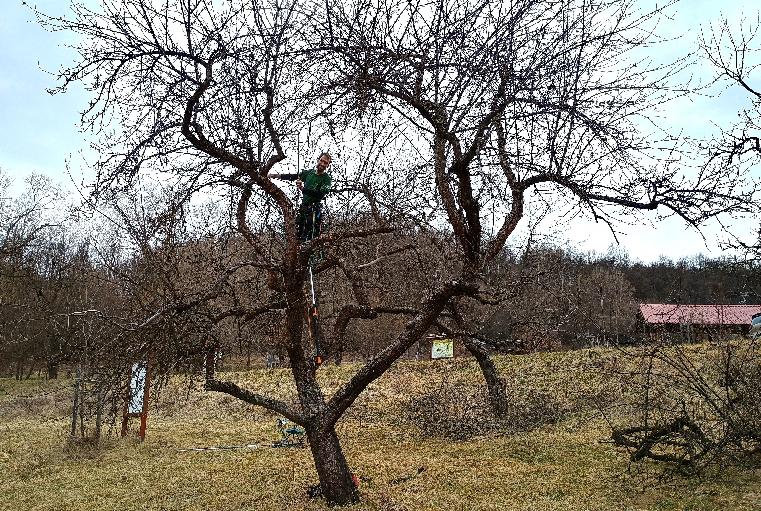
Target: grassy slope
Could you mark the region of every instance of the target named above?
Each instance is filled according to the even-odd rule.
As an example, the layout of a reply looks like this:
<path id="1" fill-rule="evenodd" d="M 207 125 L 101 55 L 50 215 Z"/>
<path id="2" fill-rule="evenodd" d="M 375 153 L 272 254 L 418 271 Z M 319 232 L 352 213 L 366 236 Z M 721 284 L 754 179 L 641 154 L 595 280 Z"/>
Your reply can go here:
<path id="1" fill-rule="evenodd" d="M 422 435 L 416 426 L 398 418 L 411 398 L 437 391 L 459 393 L 480 383 L 476 365 L 470 359 L 439 363 L 402 363 L 371 387 L 339 429 L 349 462 L 361 481 L 362 502 L 356 509 L 391 510 L 449 509 L 656 510 L 761 510 L 761 471 L 724 470 L 696 479 L 664 477 L 660 467 L 646 464 L 630 467 L 626 457 L 607 442 L 608 428 L 591 402 L 621 392 L 623 383 L 601 376 L 598 367 L 618 364 L 615 352 L 580 352 L 499 358 L 500 368 L 513 389 L 514 419 L 539 396 L 553 397 L 548 407 L 561 419 L 509 434 L 488 433 L 462 442 Z M 16 510 L 37 509 L 249 509 L 254 510 L 325 509 L 324 503 L 306 498 L 305 488 L 317 480 L 308 449 L 274 449 L 265 446 L 277 438 L 273 416 L 230 399 L 174 384 L 163 390 L 157 409 L 151 411 L 147 441 L 143 445 L 131 440 L 109 441 L 107 447 L 96 452 L 63 450 L 67 430 L 66 389 L 61 383 L 0 381 L 0 509 Z M 286 370 L 227 374 L 231 378 L 268 389 L 290 399 L 293 395 Z M 255 449 L 192 452 L 178 450 L 189 446 L 257 444 Z M 351 367 L 321 369 L 321 376 L 327 385 L 335 385 L 350 375 Z M 414 473 L 423 466 L 424 472 L 401 483 L 391 481 Z"/>

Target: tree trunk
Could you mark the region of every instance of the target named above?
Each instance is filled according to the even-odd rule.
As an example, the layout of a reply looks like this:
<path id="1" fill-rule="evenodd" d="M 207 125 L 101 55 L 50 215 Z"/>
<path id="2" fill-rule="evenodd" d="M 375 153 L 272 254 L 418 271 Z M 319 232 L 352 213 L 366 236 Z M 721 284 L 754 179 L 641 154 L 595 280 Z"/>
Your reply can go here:
<path id="1" fill-rule="evenodd" d="M 480 367 L 485 380 L 488 391 L 490 404 L 494 413 L 497 417 L 503 417 L 507 414 L 508 404 L 504 381 L 499 375 L 497 368 L 484 347 L 479 343 L 470 339 L 466 339 L 464 344 L 467 349 L 476 359 Z"/>
<path id="2" fill-rule="evenodd" d="M 59 366 L 58 361 L 50 357 L 47 361 L 46 371 L 47 369 L 47 379 L 58 379 Z"/>
<path id="3" fill-rule="evenodd" d="M 341 366 L 343 357 L 344 354 L 345 344 L 343 336 L 341 336 L 338 343 L 335 356 L 335 362 L 337 366 Z"/>
<path id="4" fill-rule="evenodd" d="M 333 426 L 322 428 L 307 428 L 307 433 L 316 468 L 318 473 L 321 491 L 328 504 L 332 506 L 337 505 L 341 506 L 356 503 L 359 497 L 357 489 L 354 484 L 347 462 L 340 445 L 338 437 Z"/>

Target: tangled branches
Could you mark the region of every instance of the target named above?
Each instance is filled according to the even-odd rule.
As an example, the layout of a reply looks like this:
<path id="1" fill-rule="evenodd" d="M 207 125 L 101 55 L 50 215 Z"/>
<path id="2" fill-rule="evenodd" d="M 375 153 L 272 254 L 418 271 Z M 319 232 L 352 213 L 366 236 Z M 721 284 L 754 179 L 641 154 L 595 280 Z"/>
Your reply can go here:
<path id="1" fill-rule="evenodd" d="M 612 439 L 615 445 L 626 448 L 632 461 L 647 459 L 675 464 L 678 470 L 687 473 L 697 472 L 711 464 L 729 464 L 753 461 L 755 455 L 761 453 L 761 411 L 758 405 L 761 395 L 761 355 L 757 341 L 740 340 L 723 342 L 706 346 L 673 345 L 656 347 L 642 358 L 646 369 L 639 374 L 641 395 L 635 404 L 634 424 L 612 429 Z"/>

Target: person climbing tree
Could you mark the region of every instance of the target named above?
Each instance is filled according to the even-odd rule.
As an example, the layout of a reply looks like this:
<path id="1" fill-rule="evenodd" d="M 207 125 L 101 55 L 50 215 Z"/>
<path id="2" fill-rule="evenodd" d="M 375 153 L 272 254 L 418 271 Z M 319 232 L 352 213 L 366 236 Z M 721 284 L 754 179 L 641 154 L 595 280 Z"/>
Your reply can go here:
<path id="1" fill-rule="evenodd" d="M 332 180 L 327 170 L 333 160 L 328 152 L 322 152 L 319 156 L 315 168 L 304 170 L 300 173 L 283 174 L 270 172 L 269 177 L 291 181 L 295 181 L 296 185 L 302 192 L 302 198 L 297 217 L 297 236 L 302 243 L 312 239 L 320 234 L 322 226 L 321 200 L 331 191 Z"/>
<path id="2" fill-rule="evenodd" d="M 332 181 L 330 175 L 326 172 L 332 161 L 331 155 L 323 151 L 319 156 L 315 168 L 303 170 L 300 174 L 289 174 L 269 173 L 270 178 L 277 178 L 296 182 L 296 186 L 302 191 L 302 199 L 296 219 L 296 228 L 299 241 L 303 243 L 320 235 L 322 228 L 322 220 L 321 201 L 330 192 Z M 309 280 L 311 292 L 311 304 L 308 308 L 307 315 L 310 337 L 314 344 L 314 365 L 319 368 L 323 361 L 323 353 L 321 348 L 317 293 L 313 269 L 314 262 L 322 256 L 317 254 L 310 258 L 309 269 Z"/>

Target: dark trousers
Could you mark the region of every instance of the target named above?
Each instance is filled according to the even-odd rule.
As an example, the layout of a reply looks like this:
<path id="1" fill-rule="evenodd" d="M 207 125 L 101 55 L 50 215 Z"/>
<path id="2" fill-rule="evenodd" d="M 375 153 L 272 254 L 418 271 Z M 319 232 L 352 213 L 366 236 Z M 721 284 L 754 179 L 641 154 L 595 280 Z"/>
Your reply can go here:
<path id="1" fill-rule="evenodd" d="M 306 242 L 320 235 L 322 227 L 322 212 L 320 202 L 313 204 L 300 204 L 296 221 L 297 235 L 301 243 Z"/>

